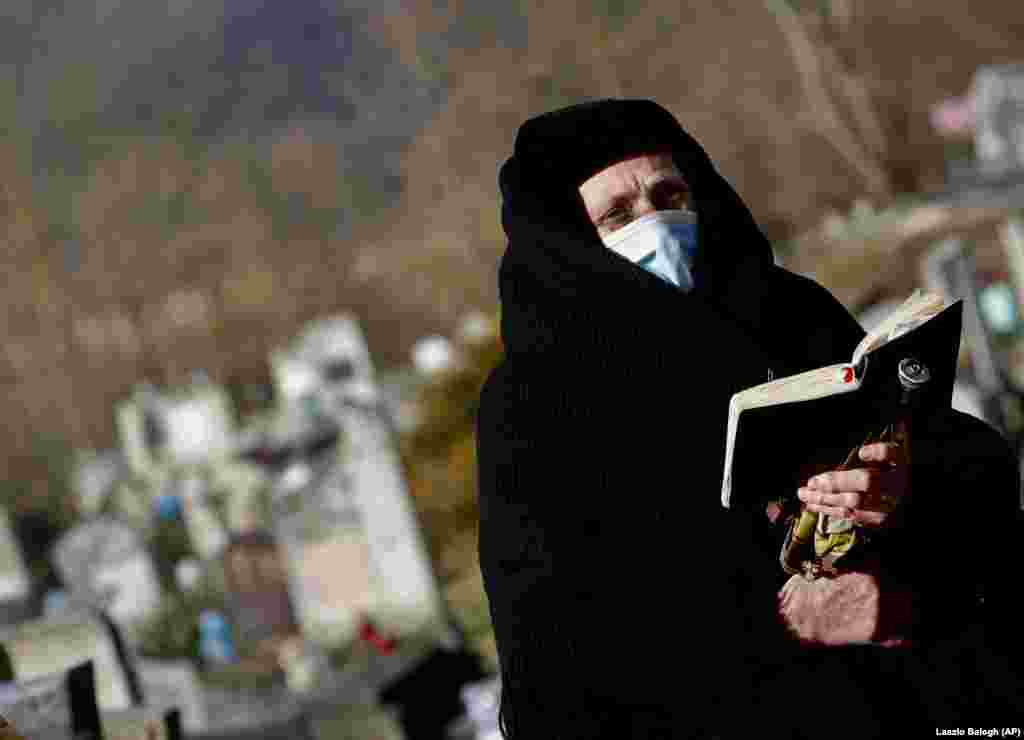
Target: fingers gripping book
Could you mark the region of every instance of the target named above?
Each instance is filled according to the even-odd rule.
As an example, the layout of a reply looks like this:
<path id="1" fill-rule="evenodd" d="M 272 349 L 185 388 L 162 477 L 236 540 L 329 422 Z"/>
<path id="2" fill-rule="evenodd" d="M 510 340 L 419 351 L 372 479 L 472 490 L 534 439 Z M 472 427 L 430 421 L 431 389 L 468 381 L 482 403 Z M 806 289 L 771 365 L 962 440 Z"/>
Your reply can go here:
<path id="1" fill-rule="evenodd" d="M 951 302 L 939 294 L 916 291 L 852 349 L 851 361 L 822 367 L 747 388 L 733 395 L 729 407 L 721 502 L 725 508 L 763 509 L 769 501 L 791 495 L 812 476 L 851 462 L 851 451 L 875 437 L 904 411 L 909 388 L 913 387 L 914 409 L 950 408 L 962 327 L 962 301 Z"/>

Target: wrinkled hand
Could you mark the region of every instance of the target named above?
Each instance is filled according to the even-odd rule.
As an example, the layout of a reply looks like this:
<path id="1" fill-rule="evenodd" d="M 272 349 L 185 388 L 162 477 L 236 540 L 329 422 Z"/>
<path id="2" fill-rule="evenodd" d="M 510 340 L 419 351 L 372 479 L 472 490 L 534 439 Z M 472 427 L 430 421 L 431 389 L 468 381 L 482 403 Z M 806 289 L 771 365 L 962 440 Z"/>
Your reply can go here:
<path id="1" fill-rule="evenodd" d="M 898 584 L 880 582 L 878 561 L 873 559 L 859 569 L 809 581 L 801 576 L 792 576 L 778 593 L 778 613 L 793 634 L 805 643 L 828 646 L 852 644 L 873 644 L 885 647 L 898 647 L 906 644 L 915 616 L 913 591 Z M 807 510 L 834 517 L 853 519 L 860 527 L 878 529 L 892 521 L 892 514 L 901 499 L 911 491 L 909 471 L 902 446 L 892 443 L 882 442 L 862 446 L 858 456 L 865 465 L 854 469 L 830 471 L 814 477 L 797 493 Z"/>
<path id="2" fill-rule="evenodd" d="M 913 591 L 902 588 L 881 589 L 877 576 L 871 572 L 852 571 L 841 573 L 832 578 L 819 578 L 811 582 L 798 575 L 792 576 L 778 593 L 778 608 L 780 616 L 793 634 L 804 643 L 828 646 L 855 644 L 873 644 L 884 647 L 900 647 L 906 645 L 915 614 Z"/>
<path id="3" fill-rule="evenodd" d="M 882 442 L 860 447 L 859 456 L 866 466 L 848 470 L 833 470 L 811 478 L 806 487 L 798 488 L 798 497 L 806 506 L 807 510 L 835 517 L 852 519 L 859 525 L 866 528 L 879 528 L 884 525 L 901 498 L 910 493 L 909 467 L 906 463 L 901 445 Z"/>

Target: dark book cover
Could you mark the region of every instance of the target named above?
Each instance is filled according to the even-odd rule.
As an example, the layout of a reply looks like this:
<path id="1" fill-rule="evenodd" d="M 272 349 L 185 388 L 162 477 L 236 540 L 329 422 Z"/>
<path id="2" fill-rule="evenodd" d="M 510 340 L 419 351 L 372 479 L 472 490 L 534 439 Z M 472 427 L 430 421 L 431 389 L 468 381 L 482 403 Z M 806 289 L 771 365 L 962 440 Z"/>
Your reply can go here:
<path id="1" fill-rule="evenodd" d="M 762 510 L 768 501 L 796 495 L 796 490 L 811 476 L 840 467 L 852 449 L 863 444 L 869 435 L 876 435 L 899 415 L 903 388 L 898 375 L 899 363 L 906 358 L 915 358 L 926 366 L 931 378 L 914 399 L 914 415 L 925 415 L 951 406 L 962 327 L 962 301 L 956 301 L 922 324 L 865 355 L 862 365 L 854 369 L 862 384 L 855 390 L 808 400 L 781 403 L 743 410 L 737 420 L 732 462 L 729 508 Z"/>

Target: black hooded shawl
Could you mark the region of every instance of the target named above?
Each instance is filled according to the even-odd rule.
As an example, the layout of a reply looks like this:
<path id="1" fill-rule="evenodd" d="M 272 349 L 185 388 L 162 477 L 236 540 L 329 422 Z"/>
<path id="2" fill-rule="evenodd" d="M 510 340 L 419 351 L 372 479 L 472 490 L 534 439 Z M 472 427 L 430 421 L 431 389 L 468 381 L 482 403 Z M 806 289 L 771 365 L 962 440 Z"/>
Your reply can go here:
<path id="1" fill-rule="evenodd" d="M 480 560 L 499 652 L 503 687 L 500 722 L 509 739 L 731 736 L 751 721 L 780 730 L 797 710 L 817 733 L 807 691 L 824 685 L 848 697 L 840 707 L 868 706 L 867 719 L 839 722 L 869 738 L 877 727 L 871 715 L 893 700 L 893 685 L 905 688 L 901 703 L 929 720 L 945 710 L 931 690 L 911 688 L 910 664 L 927 666 L 935 651 L 883 651 L 878 648 L 809 649 L 796 646 L 776 619 L 776 592 L 784 579 L 777 562 L 781 537 L 764 516 L 726 510 L 719 504 L 728 402 L 734 392 L 769 379 L 847 360 L 864 332 L 838 301 L 813 281 L 776 267 L 769 243 L 732 187 L 720 176 L 699 144 L 660 105 L 644 100 L 601 100 L 538 116 L 524 123 L 499 177 L 508 245 L 500 264 L 501 331 L 505 354 L 482 388 L 477 425 L 480 507 Z M 921 628 L 922 644 L 935 645 L 975 621 L 982 580 L 968 546 L 934 537 L 956 517 L 953 493 L 982 490 L 1003 527 L 1017 512 L 1017 467 L 1007 445 L 992 429 L 971 417 L 950 410 L 935 414 L 927 426 L 934 443 L 915 442 L 915 491 L 939 485 L 944 498 L 913 519 L 920 526 L 887 555 L 894 573 L 912 574 L 922 602 L 937 604 Z M 627 156 L 668 150 L 691 188 L 701 241 L 693 269 L 696 287 L 687 294 L 603 246 L 585 210 L 578 186 L 592 175 Z M 779 430 L 796 444 L 813 445 L 813 431 Z M 998 582 L 1003 562 L 987 573 Z M 982 541 L 977 530 L 957 537 Z"/>

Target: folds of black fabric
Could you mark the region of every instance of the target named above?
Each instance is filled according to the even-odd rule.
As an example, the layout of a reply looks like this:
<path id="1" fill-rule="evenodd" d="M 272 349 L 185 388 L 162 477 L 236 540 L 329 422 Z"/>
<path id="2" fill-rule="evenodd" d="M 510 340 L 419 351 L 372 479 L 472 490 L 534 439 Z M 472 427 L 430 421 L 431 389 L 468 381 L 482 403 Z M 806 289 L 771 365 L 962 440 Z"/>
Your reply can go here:
<path id="1" fill-rule="evenodd" d="M 847 360 L 864 332 L 838 301 L 812 281 L 774 266 L 769 245 L 743 203 L 692 138 L 662 108 L 648 101 L 597 101 L 532 119 L 520 129 L 512 156 L 501 169 L 502 222 L 509 241 L 499 269 L 504 358 L 482 388 L 477 425 L 480 507 L 480 560 L 501 658 L 503 726 L 509 738 L 628 737 L 644 716 L 647 736 L 685 737 L 773 715 L 790 682 L 808 674 L 798 660 L 841 664 L 795 646 L 774 616 L 779 538 L 763 517 L 724 510 L 719 503 L 728 402 L 732 393 L 768 379 Z M 687 295 L 602 246 L 576 188 L 583 180 L 626 154 L 663 148 L 665 143 L 691 188 L 701 241 L 695 262 L 696 289 Z M 943 469 L 940 490 L 921 493 L 921 507 L 949 513 L 962 490 L 984 490 L 984 506 L 1005 507 L 1018 496 L 1003 472 L 1012 459 L 993 430 L 963 423 L 956 428 L 969 434 L 967 457 L 981 449 L 985 465 Z M 933 565 L 984 557 L 963 544 L 978 533 L 961 533 L 948 521 L 949 534 L 923 552 L 908 544 L 902 554 Z M 944 594 L 947 575 L 928 571 L 920 586 Z M 779 429 L 796 444 L 813 445 L 813 434 Z M 971 588 L 961 581 L 949 592 L 961 603 Z M 944 448 L 956 459 L 964 454 L 965 444 Z M 799 690 L 828 692 L 820 681 Z"/>

